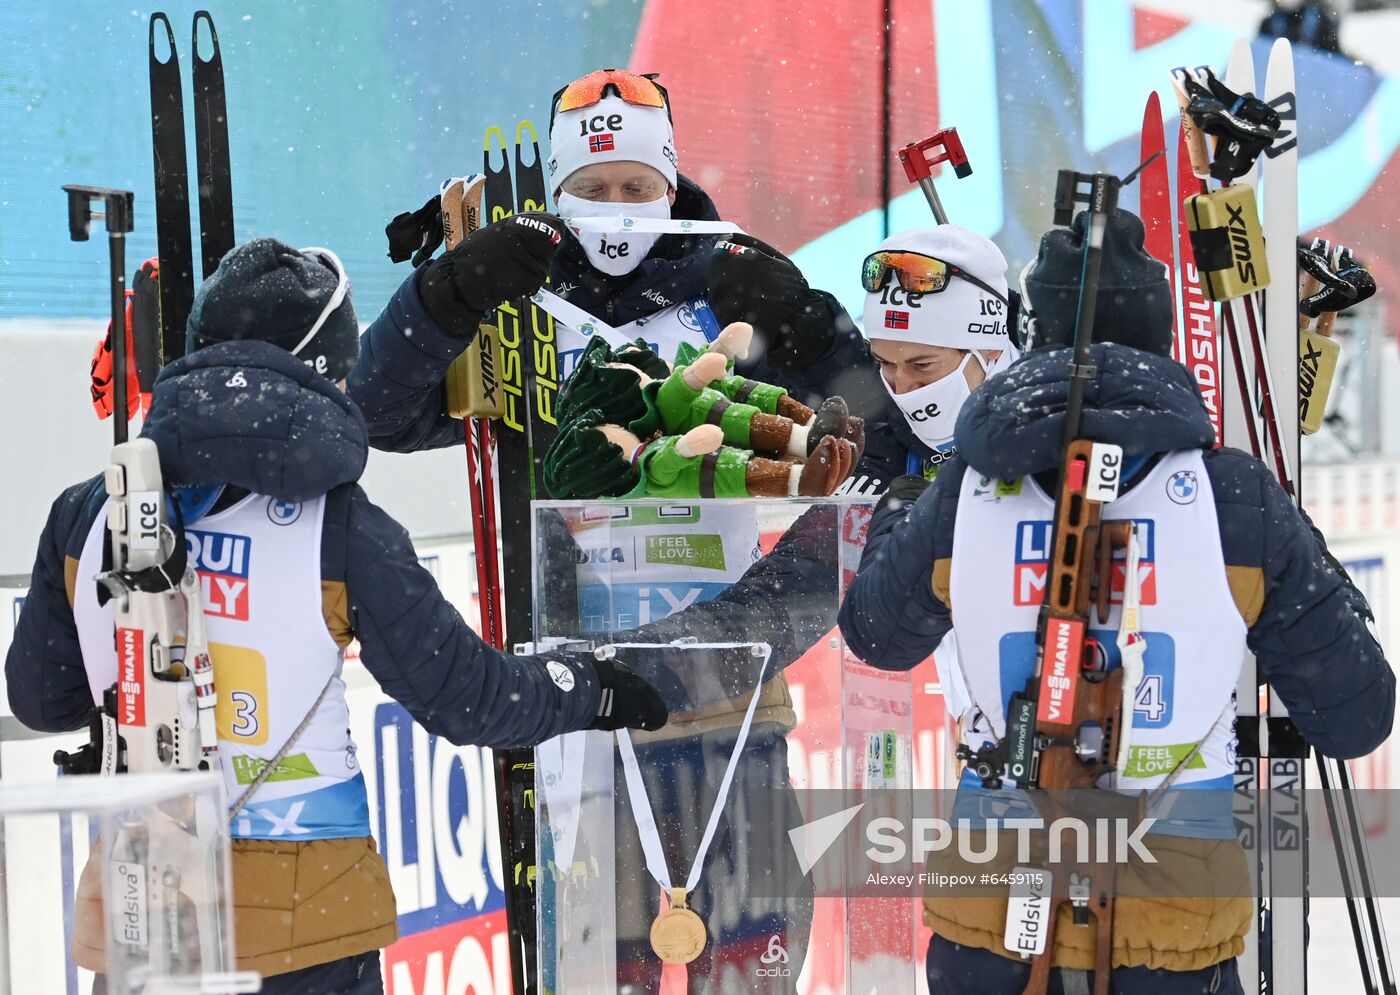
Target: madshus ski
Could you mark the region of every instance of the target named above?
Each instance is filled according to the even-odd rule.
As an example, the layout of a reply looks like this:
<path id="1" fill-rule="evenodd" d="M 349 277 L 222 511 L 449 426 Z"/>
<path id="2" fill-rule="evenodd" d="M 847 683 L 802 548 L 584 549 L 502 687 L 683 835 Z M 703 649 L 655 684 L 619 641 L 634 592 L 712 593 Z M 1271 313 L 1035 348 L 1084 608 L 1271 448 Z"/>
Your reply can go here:
<path id="1" fill-rule="evenodd" d="M 1277 129 L 1263 150 L 1262 165 L 1234 177 L 1236 183 L 1252 187 L 1262 173 L 1262 235 L 1270 280 L 1267 288 L 1221 304 L 1224 349 L 1216 337 L 1214 305 L 1203 295 L 1186 221 L 1187 197 L 1208 191 L 1199 150 L 1194 165 L 1188 154 L 1188 134 L 1196 128 L 1183 109 L 1177 169 L 1181 311 L 1177 354 L 1192 368 L 1217 427 L 1217 440 L 1246 449 L 1269 465 L 1292 498 L 1301 505 L 1297 170 L 1298 132 L 1291 50 L 1286 41 L 1277 41 L 1270 53 L 1262 102 L 1277 115 Z M 1246 992 L 1304 994 L 1307 990 L 1307 838 L 1304 797 L 1309 749 L 1276 696 L 1259 683 L 1254 659 L 1246 656 L 1237 695 L 1236 828 L 1256 879 L 1257 918 L 1238 965 Z M 1393 995 L 1397 990 L 1348 764 L 1319 756 L 1317 766 L 1366 993 Z M 1241 39 L 1231 51 L 1225 85 L 1243 98 L 1253 99 L 1254 71 L 1251 46 Z M 1149 233 L 1168 221 L 1160 197 L 1143 199 Z M 1155 144 L 1150 101 L 1142 139 L 1144 150 Z M 1196 365 L 1207 356 L 1223 358 L 1212 377 Z M 1178 69 L 1178 80 L 1192 73 Z"/>

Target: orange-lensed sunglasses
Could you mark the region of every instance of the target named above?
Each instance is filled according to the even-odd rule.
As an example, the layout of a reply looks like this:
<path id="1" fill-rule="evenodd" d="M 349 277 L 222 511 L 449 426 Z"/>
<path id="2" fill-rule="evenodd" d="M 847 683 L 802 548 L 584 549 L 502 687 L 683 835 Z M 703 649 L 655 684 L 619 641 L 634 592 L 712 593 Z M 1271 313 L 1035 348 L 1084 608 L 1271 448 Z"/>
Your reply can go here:
<path id="1" fill-rule="evenodd" d="M 891 273 L 895 275 L 897 282 L 906 292 L 922 294 L 938 293 L 946 289 L 951 279 L 956 277 L 973 284 L 1005 304 L 1005 296 L 981 280 L 957 266 L 924 254 L 907 251 L 880 250 L 867 256 L 862 265 L 862 288 L 871 293 L 881 291 Z"/>
<path id="2" fill-rule="evenodd" d="M 568 84 L 554 95 L 551 112 L 551 131 L 555 114 L 594 105 L 604 98 L 610 89 L 626 102 L 632 105 L 664 108 L 670 118 L 669 94 L 655 79 L 655 74 L 642 75 L 619 69 L 602 69 L 590 73 Z"/>

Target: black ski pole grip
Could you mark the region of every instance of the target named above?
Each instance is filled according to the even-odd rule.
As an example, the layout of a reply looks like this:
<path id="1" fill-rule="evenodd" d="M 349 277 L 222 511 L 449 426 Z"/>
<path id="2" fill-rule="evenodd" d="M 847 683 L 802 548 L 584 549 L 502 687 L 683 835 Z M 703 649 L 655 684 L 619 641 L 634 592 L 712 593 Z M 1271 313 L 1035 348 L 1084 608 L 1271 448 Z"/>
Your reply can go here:
<path id="1" fill-rule="evenodd" d="M 114 440 L 118 444 L 126 441 L 128 428 L 127 401 L 125 274 L 125 235 L 133 229 L 134 193 L 130 191 L 74 184 L 63 185 L 68 198 L 68 220 L 71 240 L 88 241 L 92 220 L 104 220 L 109 235 L 109 257 L 112 271 L 110 288 L 112 357 L 113 361 Z M 93 200 L 103 201 L 103 211 L 93 211 Z"/>

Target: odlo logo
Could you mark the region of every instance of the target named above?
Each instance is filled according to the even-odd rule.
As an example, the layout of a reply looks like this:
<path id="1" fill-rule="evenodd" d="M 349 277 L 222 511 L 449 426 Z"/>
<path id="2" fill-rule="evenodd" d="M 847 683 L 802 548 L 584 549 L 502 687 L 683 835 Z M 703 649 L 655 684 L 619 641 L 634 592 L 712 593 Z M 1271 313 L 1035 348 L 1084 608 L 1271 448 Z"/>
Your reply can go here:
<path id="1" fill-rule="evenodd" d="M 782 944 L 780 934 L 774 934 L 770 936 L 766 950 L 760 957 L 760 961 L 765 966 L 758 969 L 756 973 L 757 977 L 790 977 L 791 971 L 789 964 L 789 956 Z"/>

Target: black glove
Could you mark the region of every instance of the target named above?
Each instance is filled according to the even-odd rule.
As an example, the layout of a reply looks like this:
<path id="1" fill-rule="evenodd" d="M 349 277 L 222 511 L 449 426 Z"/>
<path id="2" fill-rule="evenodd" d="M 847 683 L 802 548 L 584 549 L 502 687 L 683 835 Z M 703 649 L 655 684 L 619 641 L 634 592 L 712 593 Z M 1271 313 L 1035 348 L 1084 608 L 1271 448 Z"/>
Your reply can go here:
<path id="1" fill-rule="evenodd" d="M 921 475 L 906 474 L 895 478 L 876 506 L 875 512 L 891 507 L 897 510 L 915 502 L 932 483 Z"/>
<path id="2" fill-rule="evenodd" d="M 598 714 L 587 728 L 610 731 L 622 728 L 638 728 L 649 731 L 659 729 L 667 723 L 668 712 L 661 696 L 651 684 L 614 661 L 585 658 L 590 660 L 596 670 L 601 690 Z"/>
<path id="3" fill-rule="evenodd" d="M 471 339 L 486 311 L 502 303 L 534 294 L 544 284 L 565 229 L 561 219 L 541 211 L 510 216 L 468 235 L 451 251 L 428 263 L 419 283 L 419 295 L 428 314 L 449 334 Z"/>
<path id="4" fill-rule="evenodd" d="M 798 375 L 830 350 L 836 331 L 830 307 L 822 295 L 812 290 L 796 265 L 779 251 L 756 239 L 738 234 L 717 242 L 709 273 L 708 301 L 722 326 L 739 320 L 751 323 L 765 347 L 768 364 L 781 375 Z"/>

